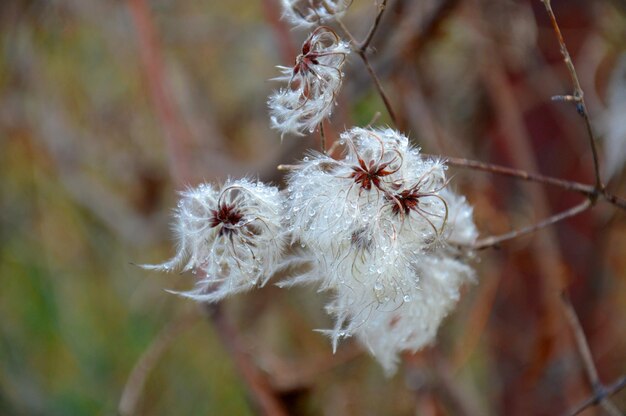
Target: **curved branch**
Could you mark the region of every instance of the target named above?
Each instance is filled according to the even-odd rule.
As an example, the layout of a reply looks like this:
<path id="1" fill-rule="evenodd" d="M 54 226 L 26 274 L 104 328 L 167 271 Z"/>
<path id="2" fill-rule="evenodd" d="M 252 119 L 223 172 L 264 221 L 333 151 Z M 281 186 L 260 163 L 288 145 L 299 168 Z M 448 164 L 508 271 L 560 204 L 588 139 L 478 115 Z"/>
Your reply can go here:
<path id="1" fill-rule="evenodd" d="M 496 246 L 502 242 L 523 236 L 531 233 L 577 215 L 587 210 L 592 206 L 592 202 L 589 200 L 585 200 L 584 202 L 560 213 L 556 214 L 533 225 L 497 236 L 488 237 L 477 241 L 471 247 L 478 250 Z"/>

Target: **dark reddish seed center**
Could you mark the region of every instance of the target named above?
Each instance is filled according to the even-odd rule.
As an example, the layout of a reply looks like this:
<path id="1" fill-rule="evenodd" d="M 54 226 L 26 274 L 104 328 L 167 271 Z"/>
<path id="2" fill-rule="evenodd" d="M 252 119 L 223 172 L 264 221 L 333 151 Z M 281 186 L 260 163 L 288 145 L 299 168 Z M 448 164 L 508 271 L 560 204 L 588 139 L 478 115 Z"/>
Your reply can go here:
<path id="1" fill-rule="evenodd" d="M 212 216 L 210 220 L 210 225 L 212 228 L 222 224 L 222 227 L 219 232 L 221 236 L 224 232 L 231 232 L 234 226 L 238 224 L 243 218 L 243 214 L 232 205 L 226 204 L 221 204 L 218 209 L 211 212 Z"/>
<path id="2" fill-rule="evenodd" d="M 359 159 L 359 166 L 352 166 L 353 172 L 351 176 L 355 181 L 356 183 L 360 184 L 363 189 L 370 190 L 373 184 L 376 188 L 380 188 L 381 178 L 389 175 L 393 172 L 386 170 L 389 163 L 383 163 L 377 166 L 374 161 L 370 161 L 369 166 L 361 159 Z"/>
<path id="3" fill-rule="evenodd" d="M 397 215 L 401 213 L 409 214 L 411 210 L 416 210 L 419 203 L 419 199 L 421 195 L 415 190 L 406 190 L 395 195 L 391 200 L 393 204 L 392 207 L 392 212 Z"/>

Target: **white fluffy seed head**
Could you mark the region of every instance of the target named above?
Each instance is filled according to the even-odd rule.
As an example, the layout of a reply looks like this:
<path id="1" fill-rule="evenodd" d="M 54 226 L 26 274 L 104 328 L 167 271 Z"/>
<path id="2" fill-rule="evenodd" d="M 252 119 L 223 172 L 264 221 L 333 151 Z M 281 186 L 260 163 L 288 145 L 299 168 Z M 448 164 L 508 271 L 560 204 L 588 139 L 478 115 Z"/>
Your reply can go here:
<path id="1" fill-rule="evenodd" d="M 403 277 L 399 282 L 414 282 L 414 286 L 409 284 L 399 285 L 395 280 L 391 287 L 400 287 L 396 296 L 391 295 L 384 298 L 372 295 L 372 290 L 364 286 L 337 289 L 332 311 L 336 318 L 336 326 L 330 333 L 334 343 L 341 337 L 354 336 L 364 345 L 381 364 L 389 376 L 396 371 L 399 354 L 404 351 L 416 351 L 434 342 L 439 327 L 444 319 L 454 308 L 460 296 L 460 290 L 464 283 L 474 281 L 474 272 L 464 259 L 447 246 L 430 246 L 420 252 L 414 250 L 414 242 L 401 243 L 402 253 L 394 264 L 395 268 L 387 272 Z M 444 240 L 460 244 L 472 244 L 479 235 L 472 219 L 472 209 L 464 198 L 446 189 L 440 193 L 447 202 L 449 211 L 448 220 L 443 234 Z M 404 236 L 400 236 L 399 241 L 404 240 Z"/>
<path id="2" fill-rule="evenodd" d="M 275 80 L 287 82 L 287 86 L 273 93 L 268 100 L 270 111 L 271 126 L 281 132 L 281 136 L 285 134 L 301 135 L 313 132 L 324 118 L 330 117 L 343 79 L 342 68 L 350 51 L 349 45 L 339 39 L 332 29 L 322 26 L 314 30 L 303 44 L 301 53 L 297 58 L 293 67 L 280 67 L 282 75 Z"/>
<path id="3" fill-rule="evenodd" d="M 473 278 L 473 271 L 447 243 L 470 244 L 477 238 L 477 231 L 472 220 L 472 210 L 464 198 L 447 189 L 446 168 L 442 161 L 422 158 L 418 149 L 411 147 L 406 137 L 391 129 L 369 129 L 355 128 L 340 135 L 346 147 L 346 155 L 338 160 L 319 154 L 310 154 L 289 177 L 285 213 L 292 239 L 308 247 L 314 269 L 294 279 L 293 283 L 316 283 L 333 294 L 333 300 L 326 308 L 335 318 L 335 327 L 325 332 L 331 337 L 334 349 L 341 338 L 354 336 L 371 351 L 389 374 L 394 372 L 400 351 L 415 351 L 432 342 L 443 319 L 455 307 L 462 284 Z"/>
<path id="4" fill-rule="evenodd" d="M 283 12 L 284 17 L 290 21 L 294 25 L 298 27 L 309 27 L 315 25 L 322 25 L 341 17 L 350 5 L 352 0 L 282 0 Z"/>
<path id="5" fill-rule="evenodd" d="M 281 221 L 282 200 L 277 188 L 246 179 L 228 181 L 219 189 L 210 184 L 203 184 L 182 193 L 175 215 L 175 228 L 178 239 L 178 250 L 175 257 L 163 264 L 143 266 L 144 268 L 169 271 L 179 267 L 184 271 L 192 270 L 200 276 L 195 289 L 180 294 L 201 301 L 217 301 L 229 295 L 264 285 L 274 272 L 285 246 L 285 239 Z"/>
<path id="6" fill-rule="evenodd" d="M 404 351 L 416 351 L 433 342 L 442 321 L 455 306 L 460 296 L 459 290 L 462 284 L 473 276 L 473 270 L 463 262 L 439 253 L 431 253 L 413 258 L 413 267 L 406 272 L 413 274 L 416 284 L 414 288 L 407 288 L 402 296 L 380 302 L 364 297 L 359 300 L 341 301 L 349 306 L 344 310 L 342 319 L 350 323 L 338 332 L 355 336 L 372 354 L 378 360 L 389 375 L 395 373 L 399 354 Z"/>

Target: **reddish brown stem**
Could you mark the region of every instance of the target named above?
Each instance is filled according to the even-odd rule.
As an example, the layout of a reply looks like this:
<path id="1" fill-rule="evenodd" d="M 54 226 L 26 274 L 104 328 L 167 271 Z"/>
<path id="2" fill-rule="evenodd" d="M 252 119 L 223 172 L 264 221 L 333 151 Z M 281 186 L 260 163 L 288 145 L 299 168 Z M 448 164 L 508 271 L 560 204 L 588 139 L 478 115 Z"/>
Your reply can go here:
<path id="1" fill-rule="evenodd" d="M 568 296 L 564 293 L 561 298 L 566 317 L 574 336 L 575 342 L 584 366 L 585 372 L 587 374 L 588 380 L 594 392 L 594 396 L 599 397 L 598 402 L 607 414 L 614 416 L 622 415 L 618 408 L 607 398 L 605 386 L 601 382 L 583 329 L 573 306 Z"/>
<path id="2" fill-rule="evenodd" d="M 166 82 L 163 69 L 163 61 L 160 51 L 156 33 L 146 0 L 127 0 L 136 26 L 143 66 L 150 89 L 152 100 L 165 132 L 170 165 L 173 178 L 178 184 L 192 181 L 189 152 L 190 135 L 176 106 Z M 252 400 L 264 415 L 287 415 L 285 411 L 263 376 L 243 352 L 234 328 L 223 315 L 219 306 L 206 307 L 212 311 L 209 317 L 222 341 L 232 355 L 239 372 L 247 386 Z"/>
<path id="3" fill-rule="evenodd" d="M 530 173 L 526 171 L 488 163 L 460 158 L 446 157 L 446 164 L 453 166 L 488 172 L 500 175 L 512 177 L 528 181 L 550 185 L 562 188 L 569 191 L 578 192 L 586 196 L 596 193 L 593 186 L 538 174 Z M 423 155 L 430 157 L 436 157 L 431 155 Z"/>
<path id="4" fill-rule="evenodd" d="M 472 246 L 472 248 L 479 250 L 499 245 L 500 243 L 526 235 L 541 229 L 555 224 L 566 219 L 577 215 L 589 209 L 592 205 L 589 200 L 585 200 L 584 202 L 560 213 L 554 215 L 535 224 L 497 236 L 493 236 L 478 240 Z"/>
<path id="5" fill-rule="evenodd" d="M 162 356 L 177 339 L 184 332 L 197 322 L 199 316 L 197 312 L 193 314 L 187 314 L 181 317 L 174 319 L 167 324 L 163 328 L 142 354 L 136 363 L 124 387 L 118 407 L 119 414 L 125 416 L 135 415 L 138 413 L 137 408 L 140 402 L 145 385 L 149 375 L 152 370 L 157 364 Z"/>
<path id="6" fill-rule="evenodd" d="M 362 60 L 375 85 L 376 89 L 382 100 L 391 119 L 393 124 L 397 126 L 397 119 L 394 111 L 391 105 L 391 103 L 380 81 L 373 68 L 369 62 L 367 55 L 363 52 L 358 52 L 358 53 Z"/>
<path id="7" fill-rule="evenodd" d="M 383 0 L 378 6 L 378 12 L 374 22 L 364 40 L 360 44 L 357 51 L 360 53 L 364 53 L 367 49 L 373 38 L 378 28 L 384 11 L 387 5 L 387 0 Z"/>
<path id="8" fill-rule="evenodd" d="M 570 412 L 570 416 L 575 416 L 581 413 L 589 407 L 597 405 L 603 399 L 611 396 L 615 394 L 621 390 L 626 387 L 626 376 L 623 376 L 607 387 L 602 391 L 595 392 L 593 396 L 587 399 L 576 407 L 573 411 Z"/>
<path id="9" fill-rule="evenodd" d="M 222 310 L 221 305 L 209 304 L 204 304 L 204 308 L 207 316 L 214 324 L 220 337 L 222 343 L 233 358 L 239 372 L 245 380 L 249 395 L 254 405 L 261 414 L 269 416 L 286 416 L 288 413 L 276 396 L 266 377 L 260 371 L 252 362 L 242 347 L 239 337 L 234 328 Z"/>
<path id="10" fill-rule="evenodd" d="M 164 61 L 161 55 L 158 39 L 146 0 L 128 0 L 131 13 L 137 32 L 140 56 L 150 92 L 151 100 L 165 133 L 172 176 L 176 182 L 180 184 L 191 179 L 188 146 L 191 140 L 189 132 L 175 104 L 164 74 Z"/>
<path id="11" fill-rule="evenodd" d="M 363 42 L 358 43 L 355 38 L 341 20 L 337 21 L 344 32 L 350 39 L 354 46 L 356 52 L 363 62 L 373 82 L 377 91 L 381 98 L 394 125 L 397 125 L 397 119 L 388 97 L 376 73 L 370 63 L 366 52 L 368 47 L 371 42 L 376 31 L 379 26 L 382 16 L 387 4 L 387 0 L 383 0 L 383 2 L 379 5 L 379 9 L 375 19 L 366 37 Z"/>
<path id="12" fill-rule="evenodd" d="M 528 172 L 523 170 L 462 158 L 446 157 L 445 160 L 448 165 L 462 168 L 466 168 L 515 178 L 538 183 L 559 187 L 566 190 L 582 194 L 589 198 L 594 204 L 597 199 L 603 199 L 608 202 L 617 207 L 626 210 L 626 200 L 618 196 L 611 194 L 606 188 L 602 190 L 598 190 L 592 185 L 582 183 Z M 441 156 L 422 154 L 423 157 L 437 158 Z"/>

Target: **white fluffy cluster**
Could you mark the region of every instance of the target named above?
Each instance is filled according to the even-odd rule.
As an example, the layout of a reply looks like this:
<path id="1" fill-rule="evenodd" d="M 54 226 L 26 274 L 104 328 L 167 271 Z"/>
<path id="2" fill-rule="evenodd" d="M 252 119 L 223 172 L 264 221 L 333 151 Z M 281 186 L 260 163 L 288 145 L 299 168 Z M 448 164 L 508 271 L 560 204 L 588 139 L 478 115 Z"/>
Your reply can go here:
<path id="1" fill-rule="evenodd" d="M 463 198 L 446 189 L 445 165 L 440 161 L 421 158 L 418 150 L 410 146 L 406 137 L 391 129 L 379 130 L 355 128 L 341 135 L 348 151 L 345 157 L 339 161 L 314 153 L 289 178 L 286 217 L 291 235 L 309 250 L 314 266 L 310 272 L 295 278 L 290 283 L 316 283 L 333 293 L 334 299 L 326 309 L 336 318 L 336 326 L 327 332 L 331 337 L 335 348 L 339 338 L 355 336 L 369 349 L 390 374 L 395 370 L 398 353 L 405 350 L 415 351 L 432 341 L 442 320 L 457 302 L 461 284 L 472 277 L 472 269 L 453 255 L 446 241 L 471 244 L 478 234 L 472 220 L 472 210 Z"/>
<path id="2" fill-rule="evenodd" d="M 281 135 L 288 134 L 302 135 L 314 131 L 323 119 L 330 116 L 343 78 L 342 68 L 350 49 L 348 44 L 340 40 L 338 36 L 328 27 L 318 27 L 310 35 L 304 43 L 293 67 L 279 67 L 283 75 L 275 80 L 288 82 L 286 88 L 281 88 L 269 97 L 270 118 L 272 127 L 281 131 Z"/>
<path id="3" fill-rule="evenodd" d="M 175 216 L 175 230 L 179 243 L 178 251 L 175 257 L 163 264 L 142 266 L 148 269 L 169 271 L 182 266 L 182 271 L 192 270 L 201 276 L 194 290 L 180 294 L 201 301 L 213 302 L 235 293 L 264 285 L 273 274 L 285 248 L 285 241 L 281 219 L 282 200 L 277 188 L 244 179 L 235 181 L 229 180 L 219 189 L 209 184 L 204 184 L 182 193 Z"/>
<path id="4" fill-rule="evenodd" d="M 442 161 L 422 157 L 418 149 L 411 147 L 407 138 L 394 130 L 353 128 L 340 136 L 347 153 L 338 160 L 315 152 L 305 159 L 289 177 L 287 189 L 281 194 L 276 188 L 248 180 L 228 181 L 220 188 L 205 184 L 183 193 L 176 212 L 176 231 L 179 241 L 178 254 L 165 264 L 145 268 L 169 271 L 176 267 L 202 274 L 195 289 L 181 294 L 199 301 L 217 301 L 228 295 L 264 285 L 278 269 L 304 262 L 308 267 L 294 269 L 308 270 L 284 282 L 282 286 L 313 283 L 334 296 L 326 310 L 335 318 L 335 327 L 325 331 L 331 338 L 335 350 L 339 339 L 354 336 L 371 351 L 389 374 L 395 371 L 399 353 L 406 350 L 416 351 L 433 340 L 441 322 L 457 302 L 461 285 L 473 277 L 473 270 L 462 261 L 449 242 L 470 245 L 478 235 L 472 220 L 472 209 L 463 198 L 447 189 L 446 168 Z M 295 249 L 296 243 L 304 247 L 284 256 L 288 234 Z"/>
<path id="5" fill-rule="evenodd" d="M 309 27 L 318 24 L 318 25 L 325 24 L 335 19 L 340 18 L 351 4 L 351 0 L 282 0 L 283 10 L 284 17 L 288 19 L 293 25 L 301 27 Z"/>

